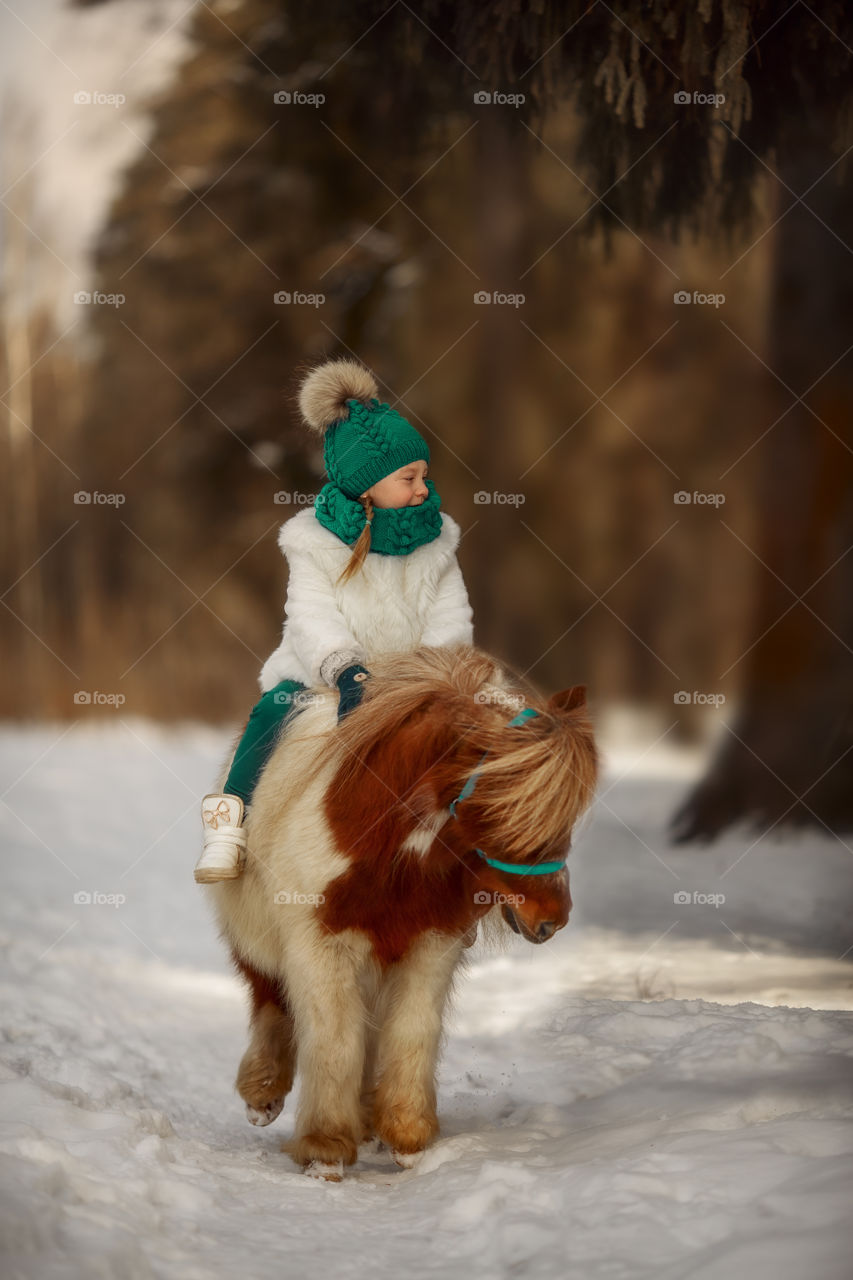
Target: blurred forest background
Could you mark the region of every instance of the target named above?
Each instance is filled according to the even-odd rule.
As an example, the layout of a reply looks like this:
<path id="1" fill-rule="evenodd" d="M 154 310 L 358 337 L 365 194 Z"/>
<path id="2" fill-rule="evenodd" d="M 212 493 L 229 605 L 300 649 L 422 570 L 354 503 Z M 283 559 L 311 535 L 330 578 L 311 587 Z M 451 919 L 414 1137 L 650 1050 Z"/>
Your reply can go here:
<path id="1" fill-rule="evenodd" d="M 38 132 L 39 100 L 7 94 L 2 140 L 2 331 L 0 338 L 3 716 L 66 718 L 112 710 L 74 697 L 82 690 L 122 694 L 124 714 L 240 722 L 258 696 L 257 672 L 280 638 L 286 578 L 275 529 L 322 485 L 322 455 L 297 418 L 294 395 L 301 372 L 324 356 L 352 353 L 375 370 L 384 395 L 427 435 L 442 505 L 464 529 L 459 556 L 474 608 L 476 641 L 548 691 L 584 681 L 597 708 L 628 703 L 654 711 L 685 740 L 712 716 L 727 716 L 714 765 L 678 819 L 681 836 L 712 835 L 736 817 L 848 827 L 853 809 L 853 334 L 853 221 L 851 187 L 853 20 L 845 3 L 522 3 L 230 0 L 164 5 L 108 0 L 67 5 L 55 76 L 39 92 L 62 103 L 53 136 Z M 63 201 L 46 208 L 38 183 L 75 128 L 91 147 L 136 136 L 87 244 L 86 268 L 70 269 L 62 247 Z M 126 62 L 143 63 L 180 34 L 180 54 L 155 89 L 115 105 Z M 8 60 L 24 65 L 39 52 L 20 4 L 2 17 Z M 102 44 L 102 84 L 75 73 L 75 50 Z M 85 172 L 66 167 L 68 205 L 85 202 Z"/>

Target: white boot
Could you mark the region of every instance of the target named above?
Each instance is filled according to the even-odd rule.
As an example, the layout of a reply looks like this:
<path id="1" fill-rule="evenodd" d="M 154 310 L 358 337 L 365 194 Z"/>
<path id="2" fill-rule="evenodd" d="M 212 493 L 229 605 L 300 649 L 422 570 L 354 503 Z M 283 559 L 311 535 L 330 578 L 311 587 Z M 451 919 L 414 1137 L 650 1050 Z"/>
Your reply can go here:
<path id="1" fill-rule="evenodd" d="M 194 870 L 194 877 L 197 883 L 210 883 L 239 877 L 243 868 L 248 833 L 241 827 L 244 814 L 243 802 L 239 797 L 228 794 L 213 794 L 205 797 L 202 803 L 202 818 L 204 826 L 204 849 Z"/>

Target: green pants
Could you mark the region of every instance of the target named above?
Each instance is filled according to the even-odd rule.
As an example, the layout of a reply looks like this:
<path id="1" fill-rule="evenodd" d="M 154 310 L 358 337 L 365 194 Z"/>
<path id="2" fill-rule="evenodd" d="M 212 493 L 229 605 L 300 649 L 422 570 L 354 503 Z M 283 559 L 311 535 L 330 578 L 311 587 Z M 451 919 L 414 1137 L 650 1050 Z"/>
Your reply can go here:
<path id="1" fill-rule="evenodd" d="M 264 765 L 278 742 L 286 722 L 299 711 L 299 704 L 294 705 L 294 695 L 308 687 L 296 681 L 284 680 L 263 695 L 251 711 L 246 728 L 236 750 L 229 774 L 223 788 L 225 793 L 239 796 L 247 807 Z"/>

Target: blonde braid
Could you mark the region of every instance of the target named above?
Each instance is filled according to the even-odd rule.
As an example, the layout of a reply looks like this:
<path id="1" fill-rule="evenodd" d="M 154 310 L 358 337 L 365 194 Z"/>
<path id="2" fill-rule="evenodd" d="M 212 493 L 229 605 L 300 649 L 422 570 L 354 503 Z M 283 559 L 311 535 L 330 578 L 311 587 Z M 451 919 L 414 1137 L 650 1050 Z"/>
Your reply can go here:
<path id="1" fill-rule="evenodd" d="M 373 517 L 374 504 L 372 498 L 367 494 L 361 501 L 365 511 L 366 524 L 353 548 L 350 559 L 337 580 L 339 584 L 348 581 L 360 568 L 370 550 L 371 542 L 371 525 Z"/>

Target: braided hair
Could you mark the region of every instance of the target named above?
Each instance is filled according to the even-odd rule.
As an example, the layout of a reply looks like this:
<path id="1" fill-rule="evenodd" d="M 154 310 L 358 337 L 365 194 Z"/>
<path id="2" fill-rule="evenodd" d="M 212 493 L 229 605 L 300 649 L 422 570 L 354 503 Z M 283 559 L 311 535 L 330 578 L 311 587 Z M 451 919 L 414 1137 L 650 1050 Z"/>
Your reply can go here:
<path id="1" fill-rule="evenodd" d="M 367 494 L 361 501 L 365 511 L 366 523 L 358 539 L 353 547 L 352 554 L 347 564 L 337 580 L 339 584 L 347 581 L 360 569 L 370 550 L 371 542 L 371 525 L 373 517 L 374 506 L 373 499 Z"/>

